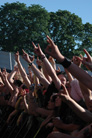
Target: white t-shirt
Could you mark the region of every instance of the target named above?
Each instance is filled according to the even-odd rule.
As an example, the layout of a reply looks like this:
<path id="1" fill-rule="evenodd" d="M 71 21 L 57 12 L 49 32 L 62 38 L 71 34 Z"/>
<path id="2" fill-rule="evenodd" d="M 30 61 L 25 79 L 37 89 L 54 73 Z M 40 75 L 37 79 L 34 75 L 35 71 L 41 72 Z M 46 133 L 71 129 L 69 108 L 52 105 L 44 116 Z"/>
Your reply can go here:
<path id="1" fill-rule="evenodd" d="M 71 84 L 71 90 L 70 94 L 73 99 L 77 102 L 79 102 L 82 98 L 83 100 L 83 96 L 79 85 L 79 81 L 75 78 L 75 79 L 71 81 L 70 86 Z"/>

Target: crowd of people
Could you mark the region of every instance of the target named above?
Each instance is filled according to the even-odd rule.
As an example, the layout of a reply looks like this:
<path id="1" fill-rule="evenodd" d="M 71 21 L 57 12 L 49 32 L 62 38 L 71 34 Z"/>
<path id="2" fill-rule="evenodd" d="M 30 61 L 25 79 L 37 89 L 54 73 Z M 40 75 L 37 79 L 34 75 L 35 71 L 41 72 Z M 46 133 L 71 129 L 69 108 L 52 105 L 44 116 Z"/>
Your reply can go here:
<path id="1" fill-rule="evenodd" d="M 74 55 L 72 59 L 68 59 L 60 52 L 58 47 L 52 40 L 48 35 L 47 38 L 47 46 L 44 52 L 42 50 L 39 44 L 37 46 L 32 42 L 34 48 L 34 52 L 37 56 L 36 62 L 37 66 L 34 63 L 34 57 L 30 57 L 23 49 L 22 51 L 23 55 L 23 59 L 28 63 L 28 69 L 29 73 L 27 73 L 22 64 L 20 60 L 20 56 L 18 51 L 16 52 L 15 57 L 17 64 L 14 68 L 10 73 L 5 70 L 7 69 L 0 70 L 0 111 L 3 112 L 3 107 L 9 107 L 9 110 L 4 113 L 9 112 L 6 118 L 5 123 L 0 130 L 0 134 L 10 125 L 13 119 L 17 120 L 15 123 L 18 128 L 22 126 L 25 121 L 27 117 L 31 116 L 31 121 L 38 118 L 38 122 L 32 124 L 29 135 L 26 135 L 26 138 L 30 137 L 31 138 L 92 138 L 92 77 L 86 71 L 81 68 L 82 63 L 86 68 L 86 69 L 92 71 L 92 58 L 86 49 L 83 49 L 84 53 L 85 53 L 86 57 L 81 56 L 83 55 L 76 56 Z M 60 68 L 56 68 L 56 64 L 55 59 L 64 67 L 64 72 Z M 2 120 L 2 115 L 0 116 L 0 120 Z M 49 58 L 46 57 L 47 53 L 49 56 Z M 21 133 L 25 133 L 22 130 Z M 0 121 L 0 126 L 2 122 Z M 16 115 L 16 119 L 14 118 Z M 27 129 L 25 132 L 26 133 Z"/>

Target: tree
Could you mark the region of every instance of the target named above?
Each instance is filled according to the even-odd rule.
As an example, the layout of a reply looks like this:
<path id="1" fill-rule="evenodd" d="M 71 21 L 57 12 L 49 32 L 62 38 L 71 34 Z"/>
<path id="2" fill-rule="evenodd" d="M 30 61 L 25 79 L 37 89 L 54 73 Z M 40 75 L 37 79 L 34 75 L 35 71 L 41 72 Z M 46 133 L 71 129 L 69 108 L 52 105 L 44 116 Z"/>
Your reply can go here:
<path id="1" fill-rule="evenodd" d="M 69 58 L 73 58 L 72 57 L 74 54 L 76 48 L 79 47 L 81 40 L 82 42 L 83 30 L 83 26 L 81 18 L 80 18 L 74 14 L 69 13 L 71 12 L 58 10 L 56 13 L 52 12 L 50 14 L 49 29 L 51 35 L 51 39 L 52 37 L 54 41 L 59 47 L 60 51 L 62 51 L 62 54 Z"/>
<path id="2" fill-rule="evenodd" d="M 82 43 L 79 48 L 79 50 L 83 50 L 83 48 L 87 49 L 87 50 L 92 56 L 92 24 L 88 23 L 87 23 L 85 24 L 84 25 L 84 35 Z"/>
<path id="3" fill-rule="evenodd" d="M 32 5 L 28 7 L 23 3 L 15 2 L 17 3 L 10 3 L 12 4 L 7 3 L 3 6 L 0 7 L 0 48 L 5 51 L 14 52 L 18 51 L 17 50 L 21 53 L 22 49 L 26 50 L 29 54 L 33 52 L 32 40 L 36 45 L 39 43 L 42 49 L 43 50 L 44 50 L 47 44 L 46 39 L 46 35 L 49 35 L 58 46 L 63 55 L 71 59 L 73 55 L 78 55 L 83 52 L 83 48 L 86 48 L 89 52 L 90 53 L 92 49 L 91 47 L 92 43 L 92 25 L 88 23 L 84 24 L 82 24 L 82 20 L 77 15 L 73 14 L 72 14 L 68 11 L 64 10 L 66 11 L 59 10 L 56 12 L 48 12 L 42 6 L 38 5 Z"/>
<path id="4" fill-rule="evenodd" d="M 7 3 L 3 6 L 1 6 L 0 11 L 0 39 L 1 37 L 0 45 L 1 49 L 5 51 L 16 52 L 17 50 L 21 52 L 21 49 L 25 49 L 29 53 L 33 51 L 32 41 L 36 42 L 37 43 L 41 43 L 45 41 L 46 34 L 48 34 L 48 30 L 47 26 L 48 26 L 49 15 L 47 11 L 39 5 L 33 5 L 29 7 L 26 7 L 26 5 L 22 3 L 16 2 L 18 3 L 10 3 L 12 4 Z"/>

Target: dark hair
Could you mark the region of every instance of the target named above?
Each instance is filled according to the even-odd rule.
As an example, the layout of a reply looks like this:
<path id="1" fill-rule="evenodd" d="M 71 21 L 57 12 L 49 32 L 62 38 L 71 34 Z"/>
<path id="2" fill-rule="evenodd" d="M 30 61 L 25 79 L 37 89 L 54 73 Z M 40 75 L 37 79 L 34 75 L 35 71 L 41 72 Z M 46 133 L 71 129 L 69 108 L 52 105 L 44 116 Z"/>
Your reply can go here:
<path id="1" fill-rule="evenodd" d="M 55 100 L 57 97 L 57 95 L 53 95 L 51 99 L 51 102 L 55 102 Z"/>
<path id="2" fill-rule="evenodd" d="M 62 71 L 61 71 L 57 73 L 57 76 L 61 74 L 62 75 L 66 78 L 67 81 L 68 79 L 66 72 Z"/>
<path id="3" fill-rule="evenodd" d="M 24 85 L 23 84 L 22 89 L 27 89 L 27 87 L 28 86 Z"/>
<path id="4" fill-rule="evenodd" d="M 19 88 L 23 83 L 19 80 L 14 80 L 14 85 L 18 86 Z"/>
<path id="5" fill-rule="evenodd" d="M 59 75 L 61 74 L 65 76 L 66 73 L 63 71 L 61 71 L 56 74 Z"/>

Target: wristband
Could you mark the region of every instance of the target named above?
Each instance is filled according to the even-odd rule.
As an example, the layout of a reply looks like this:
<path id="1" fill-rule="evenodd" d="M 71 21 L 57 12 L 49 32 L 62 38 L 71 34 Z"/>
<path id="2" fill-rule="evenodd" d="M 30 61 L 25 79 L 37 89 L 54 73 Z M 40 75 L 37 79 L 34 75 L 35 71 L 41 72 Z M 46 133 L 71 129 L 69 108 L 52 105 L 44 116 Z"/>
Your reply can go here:
<path id="1" fill-rule="evenodd" d="M 63 62 L 59 63 L 65 68 L 67 68 L 71 65 L 71 61 L 69 59 L 65 58 Z"/>

